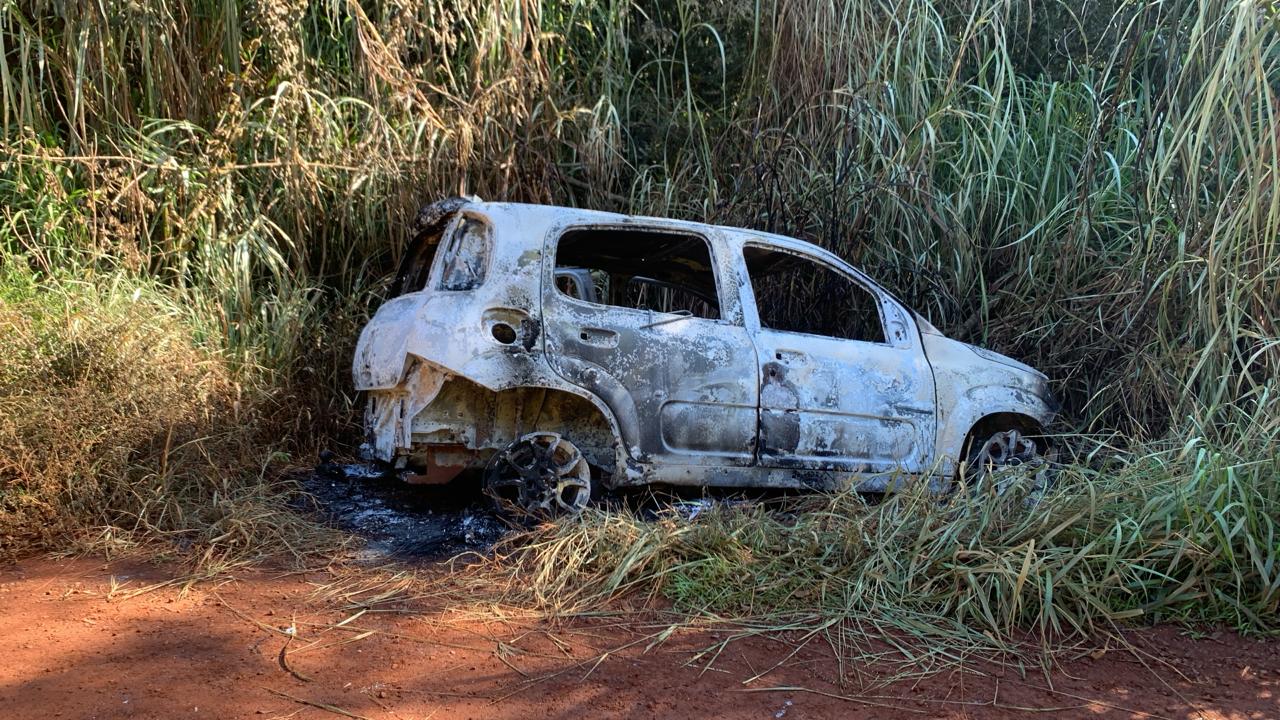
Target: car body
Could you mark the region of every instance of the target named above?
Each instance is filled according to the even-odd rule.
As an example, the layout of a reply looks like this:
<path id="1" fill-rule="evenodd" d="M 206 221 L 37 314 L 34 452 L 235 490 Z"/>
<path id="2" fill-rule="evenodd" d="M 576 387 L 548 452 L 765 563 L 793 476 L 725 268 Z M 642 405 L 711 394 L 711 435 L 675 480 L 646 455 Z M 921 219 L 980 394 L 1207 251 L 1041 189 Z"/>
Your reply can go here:
<path id="1" fill-rule="evenodd" d="M 1016 444 L 1043 433 L 1057 410 L 1044 375 L 1013 359 L 948 338 L 865 275 L 830 252 L 803 241 L 750 230 L 549 206 L 483 202 L 457 198 L 430 205 L 421 212 L 390 297 L 361 333 L 353 364 L 355 387 L 367 394 L 367 454 L 392 465 L 413 482 L 446 482 L 464 470 L 506 463 L 508 474 L 551 477 L 550 462 L 579 480 L 612 488 L 653 483 L 680 485 L 885 490 L 905 479 L 922 478 L 947 486 L 970 454 L 970 443 L 1012 430 Z M 542 456 L 542 471 L 512 470 L 511 462 L 528 466 Z"/>

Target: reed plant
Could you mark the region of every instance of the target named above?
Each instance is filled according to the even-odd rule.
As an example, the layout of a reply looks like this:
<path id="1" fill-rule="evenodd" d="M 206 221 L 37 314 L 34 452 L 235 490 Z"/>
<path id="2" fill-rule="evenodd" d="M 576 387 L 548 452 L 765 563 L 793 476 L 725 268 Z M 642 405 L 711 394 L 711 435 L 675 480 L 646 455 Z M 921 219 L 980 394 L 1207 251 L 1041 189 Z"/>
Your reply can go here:
<path id="1" fill-rule="evenodd" d="M 519 560 L 559 602 L 646 587 L 697 611 L 748 614 L 805 607 L 841 619 L 893 606 L 978 629 L 1083 629 L 1137 612 L 1272 627 L 1275 616 L 1275 473 L 1280 444 L 1280 129 L 1280 14 L 1257 0 L 1034 2 L 1027 0 L 674 1 L 145 0 L 98 3 L 5 0 L 0 6 L 0 307 L 7 350 L 0 359 L 5 415 L 0 505 L 9 550 L 56 542 L 37 528 L 138 527 L 188 534 L 221 548 L 224 533 L 199 530 L 226 495 L 188 487 L 265 488 L 282 460 L 357 441 L 359 409 L 347 375 L 355 333 L 383 296 L 415 209 L 445 194 L 555 203 L 753 227 L 812 240 L 863 267 L 950 335 L 1007 353 L 1046 371 L 1065 407 L 1058 429 L 1070 460 L 1057 501 L 1020 518 L 942 509 L 906 496 L 865 511 L 845 496 L 806 500 L 801 521 L 733 514 L 674 529 L 598 513 L 532 542 Z M 284 514 L 244 510 L 244 538 L 300 538 Z M 153 450 L 170 427 L 175 437 L 227 439 L 187 458 Z M 107 358 L 64 383 L 47 369 L 91 351 Z M 562 576 L 538 569 L 572 545 L 587 558 Z M 108 494 L 77 495 L 89 476 L 114 479 Z M 231 408 L 232 423 L 203 419 L 200 407 Z M 110 337 L 144 338 L 111 351 Z M 95 439 L 63 453 L 65 438 Z"/>

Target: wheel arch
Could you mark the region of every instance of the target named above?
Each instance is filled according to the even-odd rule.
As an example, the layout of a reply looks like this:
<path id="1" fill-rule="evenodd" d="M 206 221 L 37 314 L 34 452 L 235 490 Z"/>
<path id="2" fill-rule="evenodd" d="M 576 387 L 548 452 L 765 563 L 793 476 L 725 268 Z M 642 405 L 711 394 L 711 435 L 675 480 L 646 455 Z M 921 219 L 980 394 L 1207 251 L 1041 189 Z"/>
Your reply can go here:
<path id="1" fill-rule="evenodd" d="M 975 439 L 1006 430 L 1017 430 L 1025 435 L 1031 436 L 1042 449 L 1047 448 L 1048 440 L 1044 433 L 1045 429 L 1040 420 L 1025 413 L 1014 411 L 1001 411 L 987 414 L 974 422 L 966 433 L 961 448 L 961 458 L 967 457 L 970 446 Z"/>
<path id="2" fill-rule="evenodd" d="M 995 433 L 1010 430 L 1016 430 L 1032 440 L 1041 454 L 1047 453 L 1051 446 L 1043 423 L 1031 415 L 1015 411 L 992 412 L 978 419 L 969 429 L 965 436 L 951 474 L 958 478 L 963 468 L 970 461 L 974 442 L 982 443 Z"/>
<path id="3" fill-rule="evenodd" d="M 495 390 L 463 375 L 454 375 L 420 362 L 409 376 L 411 380 L 424 375 L 432 381 L 420 392 L 421 382 L 404 382 L 392 392 L 370 392 L 369 416 L 366 421 L 378 459 L 391 462 L 401 455 L 412 466 L 448 465 L 457 471 L 486 459 L 532 431 L 557 432 L 578 447 L 591 465 L 600 468 L 608 483 L 625 466 L 617 424 L 602 401 L 579 388 L 540 385 L 509 385 Z"/>
<path id="4" fill-rule="evenodd" d="M 949 398 L 941 398 L 937 436 L 937 456 L 942 459 L 937 474 L 944 476 L 952 474 L 964 462 L 970 438 L 977 433 L 999 423 L 1009 423 L 1008 427 L 998 429 L 1034 430 L 1034 435 L 1043 436 L 1054 416 L 1054 407 L 1043 397 L 1020 388 L 1003 385 L 988 385 L 970 388 Z"/>
<path id="5" fill-rule="evenodd" d="M 538 431 L 556 431 L 580 448 L 590 464 L 599 468 L 610 476 L 621 470 L 620 450 L 622 443 L 617 422 L 607 405 L 591 394 L 579 390 L 559 387 L 531 387 L 523 386 L 494 392 L 495 409 L 507 405 L 507 398 L 516 398 L 522 393 L 526 396 L 541 396 L 541 405 L 528 421 L 529 427 L 523 428 L 523 432 Z"/>

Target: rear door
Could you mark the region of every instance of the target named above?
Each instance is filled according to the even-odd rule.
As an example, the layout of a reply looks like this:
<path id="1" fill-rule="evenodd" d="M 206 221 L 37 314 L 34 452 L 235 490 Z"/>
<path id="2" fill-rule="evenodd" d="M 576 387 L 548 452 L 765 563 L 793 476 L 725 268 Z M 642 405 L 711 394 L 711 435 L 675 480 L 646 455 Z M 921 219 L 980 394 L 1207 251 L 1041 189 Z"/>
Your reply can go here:
<path id="1" fill-rule="evenodd" d="M 724 293 L 710 236 L 686 231 L 628 225 L 575 227 L 564 230 L 550 243 L 554 260 L 543 286 L 543 318 L 548 360 L 563 377 L 600 397 L 616 416 L 629 456 L 642 462 L 693 465 L 749 465 L 753 462 L 757 427 L 758 374 L 753 347 L 742 321 L 738 295 Z"/>
<path id="2" fill-rule="evenodd" d="M 910 317 L 899 304 L 849 271 L 817 255 L 768 245 L 747 243 L 742 251 L 752 291 L 747 310 L 748 325 L 753 327 L 761 378 L 759 448 L 759 464 L 769 467 L 824 469 L 869 473 L 925 472 L 932 461 L 936 414 L 933 378 Z"/>

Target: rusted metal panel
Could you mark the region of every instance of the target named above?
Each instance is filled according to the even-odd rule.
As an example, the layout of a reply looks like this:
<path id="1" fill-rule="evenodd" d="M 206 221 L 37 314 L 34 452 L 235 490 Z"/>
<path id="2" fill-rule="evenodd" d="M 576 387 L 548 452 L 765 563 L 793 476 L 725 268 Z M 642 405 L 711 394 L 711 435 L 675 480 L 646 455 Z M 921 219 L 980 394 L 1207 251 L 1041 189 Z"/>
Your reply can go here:
<path id="1" fill-rule="evenodd" d="M 664 483 L 830 488 L 856 483 L 864 489 L 885 489 L 910 477 L 945 478 L 954 472 L 968 433 L 982 418 L 997 413 L 1014 414 L 1046 427 L 1054 412 L 1045 377 L 1018 362 L 944 338 L 871 280 L 827 252 L 795 239 L 694 223 L 540 206 L 457 201 L 424 214 L 440 248 L 425 282 L 385 302 L 361 334 L 352 368 L 357 389 L 367 392 L 368 451 L 372 458 L 408 467 L 435 480 L 466 463 L 474 467 L 531 432 L 552 432 L 571 440 L 609 485 Z M 698 272 L 714 274 L 715 317 L 612 305 L 588 269 L 556 266 L 556 244 L 567 231 L 583 228 L 685 234 L 705 241 L 710 264 Z M 845 273 L 876 296 L 884 341 L 871 343 L 761 328 L 757 302 L 742 254 L 747 243 L 801 254 Z"/>

